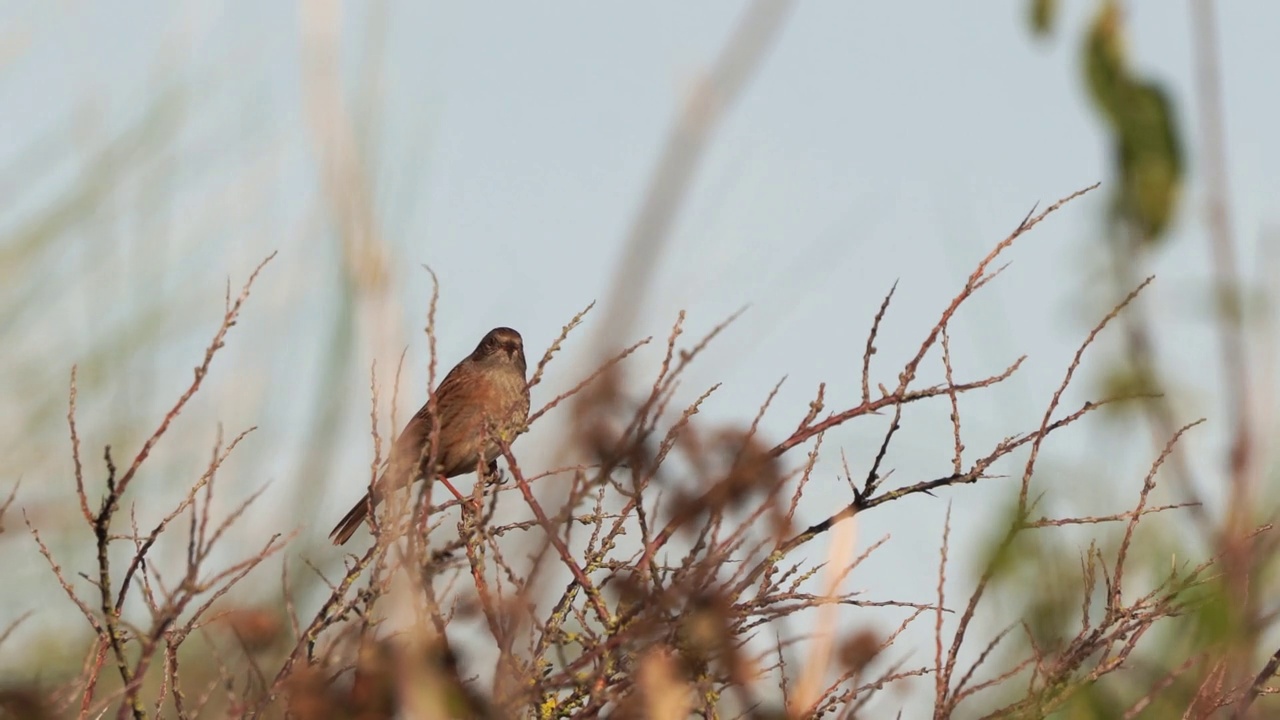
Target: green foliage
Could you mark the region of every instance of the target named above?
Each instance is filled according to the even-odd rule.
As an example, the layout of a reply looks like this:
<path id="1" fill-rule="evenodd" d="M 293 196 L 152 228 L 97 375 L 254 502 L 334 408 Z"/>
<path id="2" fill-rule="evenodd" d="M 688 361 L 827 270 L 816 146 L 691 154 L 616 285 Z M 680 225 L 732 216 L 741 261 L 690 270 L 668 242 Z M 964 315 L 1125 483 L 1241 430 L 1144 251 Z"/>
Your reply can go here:
<path id="1" fill-rule="evenodd" d="M 1053 32 L 1059 10 L 1057 0 L 1030 0 L 1028 18 L 1032 32 L 1038 36 L 1048 36 Z"/>
<path id="2" fill-rule="evenodd" d="M 1101 380 L 1099 393 L 1102 397 L 1120 400 L 1109 404 L 1103 409 L 1110 417 L 1127 417 L 1133 412 L 1140 409 L 1140 402 L 1162 394 L 1161 385 L 1150 369 L 1135 367 L 1132 363 L 1118 361 L 1112 363 L 1104 372 Z"/>
<path id="3" fill-rule="evenodd" d="M 1169 95 L 1159 83 L 1138 77 L 1125 51 L 1122 19 L 1116 1 L 1103 2 L 1085 39 L 1084 66 L 1086 83 L 1094 103 L 1110 130 L 1114 164 L 1119 178 L 1113 201 L 1113 211 L 1118 222 L 1132 225 L 1138 230 L 1141 243 L 1154 245 L 1162 239 L 1177 209 L 1185 167 L 1184 154 Z"/>

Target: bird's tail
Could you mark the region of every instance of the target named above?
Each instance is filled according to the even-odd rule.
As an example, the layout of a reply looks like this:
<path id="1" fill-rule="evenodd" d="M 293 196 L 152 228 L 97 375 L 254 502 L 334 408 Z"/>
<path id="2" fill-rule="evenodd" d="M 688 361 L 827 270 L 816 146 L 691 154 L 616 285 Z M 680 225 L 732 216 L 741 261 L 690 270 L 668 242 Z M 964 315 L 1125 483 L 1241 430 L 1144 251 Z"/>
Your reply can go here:
<path id="1" fill-rule="evenodd" d="M 369 494 L 365 493 L 359 500 L 334 528 L 329 536 L 334 545 L 340 546 L 346 543 L 360 526 L 364 523 L 371 505 L 377 502 L 376 497 L 371 504 Z"/>

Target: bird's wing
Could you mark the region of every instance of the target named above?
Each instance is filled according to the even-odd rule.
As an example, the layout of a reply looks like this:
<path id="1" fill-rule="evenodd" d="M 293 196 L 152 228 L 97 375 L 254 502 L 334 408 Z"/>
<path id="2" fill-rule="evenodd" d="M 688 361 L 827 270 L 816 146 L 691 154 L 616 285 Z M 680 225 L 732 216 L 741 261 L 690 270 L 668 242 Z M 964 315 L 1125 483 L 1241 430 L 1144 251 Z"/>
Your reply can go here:
<path id="1" fill-rule="evenodd" d="M 466 424 L 463 415 L 467 413 L 469 404 L 464 398 L 456 396 L 467 394 L 470 383 L 468 379 L 469 371 L 464 362 L 449 372 L 437 387 L 434 398 L 434 419 L 440 423 L 441 431 L 437 440 L 437 456 L 450 444 L 450 438 L 443 437 L 447 433 L 455 433 L 464 429 L 460 426 Z M 433 424 L 433 414 L 430 401 L 422 406 L 406 425 L 394 444 L 393 461 L 397 468 L 395 475 L 402 476 L 418 465 L 426 445 L 430 440 Z M 410 480 L 405 477 L 397 477 L 396 486 L 405 484 Z"/>

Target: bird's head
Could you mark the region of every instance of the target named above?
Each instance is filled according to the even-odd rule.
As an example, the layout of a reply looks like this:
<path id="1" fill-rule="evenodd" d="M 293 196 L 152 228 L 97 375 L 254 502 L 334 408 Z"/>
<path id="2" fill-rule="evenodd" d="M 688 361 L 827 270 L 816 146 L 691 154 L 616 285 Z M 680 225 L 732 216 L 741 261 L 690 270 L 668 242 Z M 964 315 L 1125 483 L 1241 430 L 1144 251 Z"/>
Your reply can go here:
<path id="1" fill-rule="evenodd" d="M 473 353 L 472 358 L 478 361 L 501 359 L 515 364 L 523 373 L 526 368 L 522 337 L 516 330 L 506 327 L 499 327 L 490 331 L 480 342 Z"/>

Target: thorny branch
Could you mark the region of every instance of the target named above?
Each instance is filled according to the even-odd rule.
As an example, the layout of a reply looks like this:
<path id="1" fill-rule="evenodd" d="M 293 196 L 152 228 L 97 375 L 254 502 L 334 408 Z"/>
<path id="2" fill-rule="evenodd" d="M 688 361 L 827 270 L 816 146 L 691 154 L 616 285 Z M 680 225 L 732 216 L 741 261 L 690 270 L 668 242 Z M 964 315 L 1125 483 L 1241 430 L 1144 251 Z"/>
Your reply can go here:
<path id="1" fill-rule="evenodd" d="M 888 386 L 875 381 L 872 359 L 897 284 L 874 312 L 860 368 L 861 398 L 850 408 L 827 412 L 825 383 L 781 442 L 766 437 L 782 381 L 772 387 L 749 422 L 721 425 L 699 416 L 721 385 L 695 390 L 684 404 L 677 397 L 687 370 L 733 318 L 683 347 L 685 315 L 676 319 L 650 387 L 628 398 L 620 369 L 648 338 L 615 354 L 529 417 L 539 428 L 572 398 L 576 457 L 567 468 L 535 473 L 523 468 L 509 438 L 499 438 L 506 473 L 484 472 L 469 494 L 435 504 L 429 482 L 415 500 L 390 501 L 371 520 L 372 540 L 332 581 L 307 560 L 323 587 L 318 597 L 296 596 L 286 568 L 281 583 L 286 622 L 260 644 L 250 623 L 235 631 L 242 662 L 220 649 L 210 652 L 218 675 L 201 689 L 180 677 L 192 663 L 177 648 L 242 615 L 215 609 L 235 586 L 289 540 L 274 534 L 247 556 L 211 570 L 212 552 L 258 495 L 254 493 L 220 519 L 211 516 L 217 475 L 248 430 L 223 443 L 220 433 L 207 464 L 184 498 L 148 529 L 113 535 L 112 520 L 154 445 L 201 385 L 261 266 L 232 301 L 194 379 L 122 474 L 106 451 L 107 491 L 96 513 L 87 499 L 72 371 L 68 417 L 78 500 L 98 543 L 97 601 L 82 599 L 34 526 L 30 530 L 60 585 L 86 618 L 96 638 L 68 701 L 86 718 L 117 708 L 117 715 L 195 717 L 220 702 L 236 717 L 390 717 L 397 711 L 469 716 L 563 718 L 615 713 L 622 708 L 708 717 L 749 716 L 774 710 L 786 716 L 861 716 L 895 700 L 883 690 L 932 675 L 935 718 L 951 718 L 987 690 L 1004 688 L 995 716 L 1039 717 L 1057 711 L 1106 678 L 1132 675 L 1131 664 L 1154 627 L 1193 610 L 1222 554 L 1152 577 L 1130 568 L 1135 538 L 1150 516 L 1189 507 L 1185 502 L 1155 504 L 1158 472 L 1189 425 L 1170 435 L 1129 510 L 1083 517 L 1035 516 L 1029 485 L 1044 440 L 1111 401 L 1090 401 L 1063 415 L 1060 406 L 1089 346 L 1151 280 L 1143 283 L 1098 323 L 1077 350 L 1037 424 L 980 449 L 967 446 L 960 396 L 990 388 L 1017 373 L 1025 358 L 973 379 L 956 378 L 949 329 L 963 304 L 1001 272 L 993 263 L 1015 240 L 1087 188 L 1027 217 L 980 262 Z M 878 587 L 854 571 L 890 541 L 888 536 L 862 543 L 828 534 L 841 522 L 893 501 L 995 478 L 997 462 L 1027 452 L 1014 514 L 990 562 L 962 606 L 953 607 L 951 512 L 943 528 L 934 597 L 925 602 L 890 599 L 845 586 L 847 578 Z M 1008 549 L 1022 537 L 1124 522 L 1122 537 L 1109 557 L 1093 542 L 1080 558 L 1080 618 L 1073 631 L 1047 638 L 1025 618 L 1009 622 L 967 654 L 980 605 L 999 578 Z M 817 522 L 801 523 L 801 501 L 837 426 L 881 412 L 890 424 L 856 476 L 840 450 L 850 498 Z M 889 464 L 906 405 L 935 402 L 950 413 L 944 468 L 936 477 L 897 481 Z M 1280 652 L 1247 684 L 1232 684 L 1216 669 L 1196 689 L 1196 707 L 1228 708 L 1243 718 L 1280 665 Z M 1189 662 L 1171 673 L 1145 681 L 1126 707 L 1130 717 L 1209 662 Z M 153 555 L 188 517 L 186 565 L 176 580 L 153 566 Z M 900 641 L 919 618 L 932 619 L 933 659 L 926 667 L 910 664 Z M 528 384 L 538 386 L 591 305 L 569 321 L 538 362 Z M 382 463 L 376 366 L 371 370 L 372 482 Z M 786 633 L 789 620 L 819 613 L 828 629 L 814 637 Z M 134 548 L 122 575 L 112 575 L 109 544 L 127 538 Z M 900 624 L 845 625 L 871 609 L 902 614 Z M 921 382 L 921 363 L 937 348 L 943 382 Z M 109 661 L 121 678 L 118 688 L 98 688 Z M 148 611 L 148 622 L 125 620 L 132 602 Z M 827 553 L 801 550 L 826 535 Z M 790 468 L 784 463 L 805 443 L 809 446 Z M 434 292 L 426 332 L 434 338 Z M 481 688 L 477 675 L 493 677 L 492 689 Z"/>

